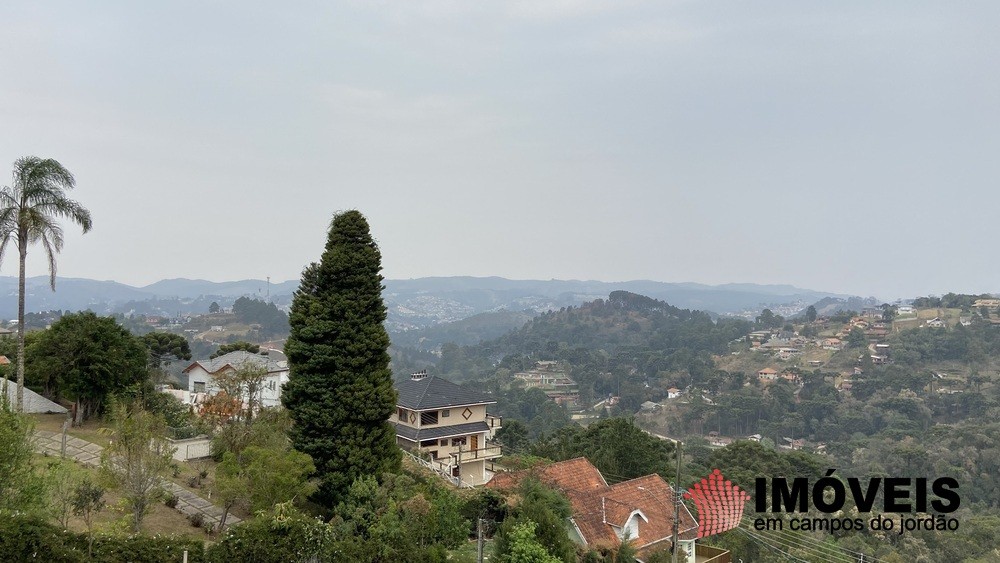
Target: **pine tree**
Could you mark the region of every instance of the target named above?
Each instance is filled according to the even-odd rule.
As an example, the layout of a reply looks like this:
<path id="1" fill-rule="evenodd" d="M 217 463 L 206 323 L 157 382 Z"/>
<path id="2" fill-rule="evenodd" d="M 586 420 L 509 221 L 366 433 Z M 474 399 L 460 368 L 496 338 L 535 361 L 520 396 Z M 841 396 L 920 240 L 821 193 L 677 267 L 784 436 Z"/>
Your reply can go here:
<path id="1" fill-rule="evenodd" d="M 291 434 L 295 449 L 311 455 L 321 482 L 317 500 L 332 506 L 342 498 L 356 478 L 398 471 L 401 455 L 395 443 L 395 433 L 388 420 L 395 410 L 396 396 L 389 367 L 389 337 L 383 325 L 387 313 L 382 299 L 381 255 L 371 235 L 367 221 L 359 211 L 351 210 L 334 215 L 321 261 L 305 267 L 300 285 L 294 296 L 289 319 L 291 331 L 285 349 L 290 365 L 289 381 L 283 386 L 282 399 L 294 422 Z"/>

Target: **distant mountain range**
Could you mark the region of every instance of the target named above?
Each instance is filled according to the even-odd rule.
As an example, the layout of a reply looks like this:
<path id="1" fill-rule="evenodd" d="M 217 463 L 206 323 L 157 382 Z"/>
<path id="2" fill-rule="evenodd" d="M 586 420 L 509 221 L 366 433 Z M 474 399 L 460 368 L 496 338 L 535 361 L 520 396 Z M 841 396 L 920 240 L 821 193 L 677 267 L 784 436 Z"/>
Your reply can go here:
<path id="1" fill-rule="evenodd" d="M 846 298 L 850 296 L 804 289 L 786 285 L 729 284 L 715 286 L 693 283 L 670 283 L 642 280 L 619 282 L 564 280 L 513 280 L 497 277 L 432 277 L 407 280 L 387 280 L 385 295 L 389 310 L 389 330 L 402 330 L 462 319 L 482 312 L 503 310 L 540 312 L 574 306 L 608 296 L 612 291 L 623 290 L 662 300 L 681 308 L 702 310 L 722 314 L 752 313 L 767 307 L 777 308 L 783 304 L 782 313 L 804 309 L 810 304 L 828 297 Z"/>
<path id="2" fill-rule="evenodd" d="M 802 308 L 828 297 L 847 299 L 851 296 L 811 290 L 785 285 L 729 284 L 715 286 L 693 283 L 670 283 L 642 280 L 619 282 L 564 280 L 512 280 L 499 277 L 462 277 L 433 277 L 404 280 L 386 280 L 384 294 L 389 311 L 389 330 L 400 331 L 464 319 L 485 312 L 506 310 L 539 312 L 577 305 L 607 296 L 611 291 L 624 290 L 663 300 L 677 307 L 709 311 L 721 314 L 733 314 L 784 305 L 786 309 Z M 204 313 L 213 300 L 226 307 L 241 296 L 269 298 L 280 306 L 287 306 L 299 280 L 267 283 L 264 279 L 217 282 L 179 278 L 164 280 L 142 287 L 135 287 L 116 282 L 74 278 L 58 278 L 56 292 L 50 291 L 47 276 L 37 276 L 26 279 L 28 312 L 89 309 L 104 314 L 116 312 L 171 315 L 176 314 Z M 0 317 L 9 319 L 17 315 L 17 278 L 0 276 Z"/>

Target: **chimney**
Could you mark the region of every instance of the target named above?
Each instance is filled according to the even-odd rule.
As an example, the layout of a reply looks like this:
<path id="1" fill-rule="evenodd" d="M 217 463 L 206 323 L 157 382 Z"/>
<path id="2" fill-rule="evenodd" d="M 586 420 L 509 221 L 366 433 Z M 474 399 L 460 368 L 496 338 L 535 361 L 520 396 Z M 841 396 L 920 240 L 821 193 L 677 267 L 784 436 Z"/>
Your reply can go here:
<path id="1" fill-rule="evenodd" d="M 427 377 L 427 370 L 425 369 L 420 371 L 411 374 L 411 380 L 418 381 L 423 379 Z"/>

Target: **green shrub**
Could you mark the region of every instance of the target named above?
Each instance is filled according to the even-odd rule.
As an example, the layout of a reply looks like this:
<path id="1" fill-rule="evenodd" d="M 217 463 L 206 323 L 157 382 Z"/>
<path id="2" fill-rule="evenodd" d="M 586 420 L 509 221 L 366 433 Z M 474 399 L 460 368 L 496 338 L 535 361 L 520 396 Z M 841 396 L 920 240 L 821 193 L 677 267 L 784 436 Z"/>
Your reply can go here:
<path id="1" fill-rule="evenodd" d="M 208 561 L 223 563 L 231 563 L 235 561 L 262 563 L 279 563 L 314 560 L 340 560 L 330 554 L 333 544 L 333 532 L 330 525 L 288 509 L 290 505 L 286 503 L 277 507 L 274 513 L 260 516 L 229 528 L 218 543 L 210 547 L 207 553 Z"/>
<path id="2" fill-rule="evenodd" d="M 187 550 L 189 563 L 200 563 L 206 560 L 203 542 L 197 540 L 177 538 L 170 536 L 141 536 L 96 535 L 94 540 L 92 557 L 87 556 L 87 535 L 69 532 L 35 517 L 1 514 L 0 522 L 0 561 L 44 561 L 54 563 L 118 563 L 125 561 L 140 563 L 174 563 L 183 559 L 183 553 Z"/>
<path id="3" fill-rule="evenodd" d="M 0 552 L 4 561 L 49 561 L 61 563 L 84 562 L 86 554 L 86 540 L 73 533 L 65 531 L 36 517 L 14 516 L 0 513 Z"/>
<path id="4" fill-rule="evenodd" d="M 148 563 L 173 563 L 183 560 L 183 552 L 188 551 L 188 563 L 199 563 L 205 561 L 205 553 L 204 544 L 198 540 L 179 538 L 171 536 L 108 536 L 95 537 L 93 556 L 87 563 L 117 563 L 125 561 Z M 84 542 L 81 551 L 86 554 L 86 546 Z"/>

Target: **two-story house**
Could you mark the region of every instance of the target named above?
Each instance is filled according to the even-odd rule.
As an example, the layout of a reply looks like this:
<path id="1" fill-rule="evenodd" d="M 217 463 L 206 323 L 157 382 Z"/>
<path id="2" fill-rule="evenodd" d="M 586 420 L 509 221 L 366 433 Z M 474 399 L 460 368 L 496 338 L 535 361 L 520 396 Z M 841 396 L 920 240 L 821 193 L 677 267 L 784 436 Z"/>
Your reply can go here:
<path id="1" fill-rule="evenodd" d="M 494 433 L 501 425 L 501 419 L 487 413 L 487 406 L 497 402 L 489 396 L 440 378 L 421 372 L 412 375 L 410 379 L 396 384 L 398 394 L 397 413 L 390 419 L 396 429 L 397 445 L 427 460 L 433 468 L 464 486 L 482 485 L 492 477 L 491 462 L 501 456 L 501 447 L 491 441 Z"/>
<path id="2" fill-rule="evenodd" d="M 239 350 L 224 355 L 210 360 L 199 360 L 194 362 L 184 370 L 188 377 L 188 390 L 193 400 L 200 394 L 214 395 L 220 390 L 215 380 L 219 375 L 235 371 L 245 365 L 257 365 L 265 368 L 267 372 L 257 398 L 262 407 L 274 407 L 280 405 L 280 396 L 282 387 L 288 380 L 289 369 L 286 361 L 277 361 L 261 355 Z"/>

